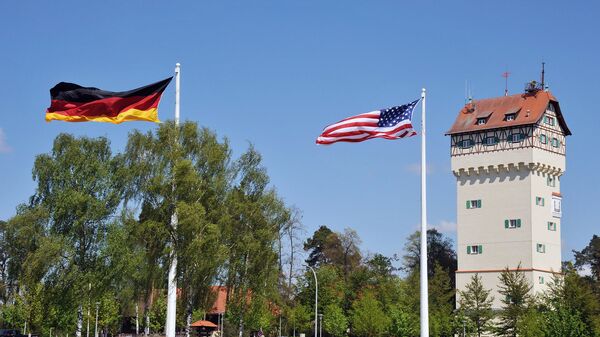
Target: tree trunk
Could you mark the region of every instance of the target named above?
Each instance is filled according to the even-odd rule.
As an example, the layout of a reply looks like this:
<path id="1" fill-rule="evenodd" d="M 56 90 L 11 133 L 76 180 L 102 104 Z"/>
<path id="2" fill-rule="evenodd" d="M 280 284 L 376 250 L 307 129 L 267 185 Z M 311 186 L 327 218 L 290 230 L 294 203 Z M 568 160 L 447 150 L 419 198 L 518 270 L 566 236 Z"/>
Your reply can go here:
<path id="1" fill-rule="evenodd" d="M 145 306 L 144 317 L 145 315 L 145 320 L 144 335 L 147 337 L 150 333 L 150 323 L 149 310 L 148 306 Z"/>
<path id="2" fill-rule="evenodd" d="M 83 309 L 81 303 L 78 307 L 77 312 L 77 317 L 76 330 L 76 334 L 75 332 L 76 337 L 80 337 L 82 336 L 83 320 Z"/>
<path id="3" fill-rule="evenodd" d="M 246 292 L 247 294 L 246 279 L 248 269 L 249 257 L 249 253 L 246 253 L 244 260 L 244 269 L 243 276 L 241 279 L 242 286 L 241 289 L 242 291 L 240 297 L 241 295 L 241 306 L 239 324 L 239 337 L 242 337 L 243 335 L 244 326 L 243 322 L 246 306 L 247 299 Z"/>
<path id="4" fill-rule="evenodd" d="M 186 337 L 190 337 L 191 332 L 192 316 L 193 310 L 192 301 L 192 297 L 190 289 L 188 289 L 186 303 L 186 327 L 185 331 Z"/>
<path id="5" fill-rule="evenodd" d="M 293 271 L 294 257 L 295 247 L 294 249 L 293 238 L 294 238 L 293 233 L 293 224 L 292 224 L 289 229 L 290 250 L 290 263 L 289 267 L 288 284 L 288 289 L 291 289 L 292 283 Z"/>

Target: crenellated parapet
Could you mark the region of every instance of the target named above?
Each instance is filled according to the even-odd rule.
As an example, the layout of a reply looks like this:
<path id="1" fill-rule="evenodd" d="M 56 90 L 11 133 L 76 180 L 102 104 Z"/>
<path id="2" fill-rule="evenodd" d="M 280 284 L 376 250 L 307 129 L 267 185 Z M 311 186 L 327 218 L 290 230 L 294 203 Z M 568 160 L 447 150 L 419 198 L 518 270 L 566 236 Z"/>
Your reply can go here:
<path id="1" fill-rule="evenodd" d="M 514 172 L 530 171 L 540 173 L 546 175 L 550 175 L 558 177 L 562 176 L 564 173 L 564 169 L 560 167 L 549 165 L 544 163 L 536 162 L 537 163 L 531 162 L 528 163 L 522 162 L 514 163 L 469 167 L 461 168 L 453 170 L 454 176 L 458 178 L 465 176 L 469 177 L 476 176 L 480 176 L 494 174 L 498 174 Z"/>

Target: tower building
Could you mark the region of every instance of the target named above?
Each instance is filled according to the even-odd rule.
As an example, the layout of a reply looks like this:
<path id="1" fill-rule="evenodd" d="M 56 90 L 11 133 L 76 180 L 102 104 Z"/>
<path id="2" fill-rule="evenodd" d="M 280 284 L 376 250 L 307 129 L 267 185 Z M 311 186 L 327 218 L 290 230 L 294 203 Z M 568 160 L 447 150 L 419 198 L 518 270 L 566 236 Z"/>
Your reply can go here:
<path id="1" fill-rule="evenodd" d="M 499 275 L 506 268 L 523 271 L 531 284 L 533 292 L 543 292 L 554 275 L 561 272 L 561 205 L 560 180 L 565 170 L 566 136 L 572 135 L 566 124 L 557 99 L 548 91 L 544 91 L 536 82 L 528 83 L 523 94 L 469 101 L 460 111 L 451 129 L 445 134 L 451 137 L 451 168 L 456 178 L 457 192 L 457 246 L 458 268 L 456 275 L 456 288 L 463 291 L 473 275 L 478 274 L 482 279 L 485 288 L 492 290 L 494 308 L 501 308 L 501 297 L 498 293 Z"/>

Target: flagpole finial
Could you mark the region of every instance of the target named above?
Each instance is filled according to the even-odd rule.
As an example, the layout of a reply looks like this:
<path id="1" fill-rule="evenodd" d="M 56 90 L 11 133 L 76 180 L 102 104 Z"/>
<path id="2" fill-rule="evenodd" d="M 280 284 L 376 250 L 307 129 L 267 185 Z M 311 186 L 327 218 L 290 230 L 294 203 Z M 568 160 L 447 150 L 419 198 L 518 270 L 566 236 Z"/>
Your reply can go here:
<path id="1" fill-rule="evenodd" d="M 424 97 L 426 93 L 426 89 L 424 88 L 422 88 L 422 97 Z"/>

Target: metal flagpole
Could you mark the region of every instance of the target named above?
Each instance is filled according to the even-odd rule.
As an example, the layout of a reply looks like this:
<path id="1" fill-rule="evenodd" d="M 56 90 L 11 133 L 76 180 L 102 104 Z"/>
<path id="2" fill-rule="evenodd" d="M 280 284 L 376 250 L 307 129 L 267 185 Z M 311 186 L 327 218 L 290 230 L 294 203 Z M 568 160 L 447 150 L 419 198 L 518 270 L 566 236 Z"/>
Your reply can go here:
<path id="1" fill-rule="evenodd" d="M 177 284 L 176 280 L 177 258 L 174 245 L 172 243 L 171 262 L 168 274 L 168 286 L 167 309 L 167 314 L 165 328 L 166 337 L 175 337 L 176 329 L 176 296 Z M 175 93 L 175 124 L 177 128 L 179 126 L 180 104 L 180 64 L 177 62 L 175 69 L 175 82 L 176 86 Z M 173 230 L 177 228 L 178 221 L 176 209 L 175 209 L 171 218 L 171 225 Z"/>
<path id="2" fill-rule="evenodd" d="M 428 294 L 427 253 L 427 231 L 426 192 L 426 107 L 426 89 L 423 87 L 421 96 L 422 100 L 421 137 L 421 223 L 421 235 L 420 258 L 420 337 L 429 337 L 428 303 Z"/>

